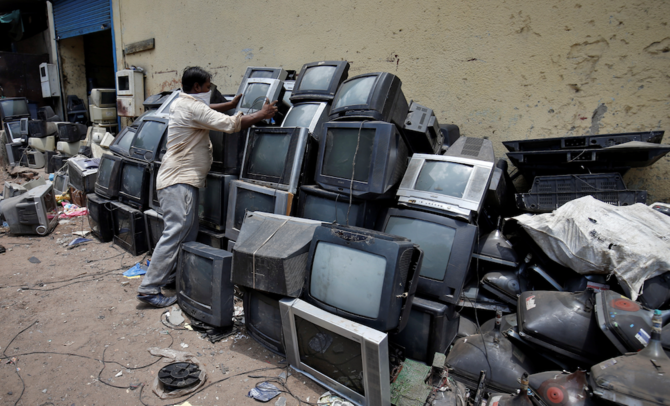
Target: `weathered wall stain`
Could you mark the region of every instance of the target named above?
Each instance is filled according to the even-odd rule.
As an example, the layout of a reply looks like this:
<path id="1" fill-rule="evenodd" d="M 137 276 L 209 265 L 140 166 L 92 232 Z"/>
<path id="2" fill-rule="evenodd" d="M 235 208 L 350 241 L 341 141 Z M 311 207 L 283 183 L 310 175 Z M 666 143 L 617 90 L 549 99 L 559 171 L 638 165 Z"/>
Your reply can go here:
<path id="1" fill-rule="evenodd" d="M 488 136 L 494 144 L 497 157 L 505 157 L 502 140 L 590 134 L 593 130 L 606 133 L 670 129 L 670 2 L 643 0 L 633 3 L 623 0 L 583 0 L 555 3 L 510 0 L 503 2 L 476 0 L 446 4 L 438 0 L 366 2 L 343 0 L 336 2 L 290 1 L 290 7 L 276 7 L 271 14 L 257 12 L 265 3 L 257 1 L 193 0 L 192 9 L 200 11 L 198 20 L 184 19 L 180 0 L 113 0 L 113 4 L 121 3 L 121 15 L 115 14 L 115 29 L 124 28 L 123 41 L 129 43 L 155 36 L 157 46 L 151 53 L 128 55 L 125 62 L 147 69 L 147 95 L 162 90 L 169 75 L 151 75 L 152 71 L 179 71 L 190 65 L 201 65 L 216 73 L 214 81 L 223 93 L 235 93 L 247 66 L 280 66 L 298 71 L 304 63 L 321 60 L 350 60 L 350 76 L 373 71 L 389 71 L 401 77 L 406 97 L 433 108 L 441 123 L 458 123 L 462 134 L 477 137 Z M 631 171 L 624 179 L 631 185 L 649 190 L 650 199 L 670 201 L 670 156 L 650 167 Z M 121 36 L 116 32 L 117 56 L 121 57 Z M 608 109 L 594 116 L 594 112 L 603 104 Z M 241 16 L 253 15 L 253 24 Z"/>

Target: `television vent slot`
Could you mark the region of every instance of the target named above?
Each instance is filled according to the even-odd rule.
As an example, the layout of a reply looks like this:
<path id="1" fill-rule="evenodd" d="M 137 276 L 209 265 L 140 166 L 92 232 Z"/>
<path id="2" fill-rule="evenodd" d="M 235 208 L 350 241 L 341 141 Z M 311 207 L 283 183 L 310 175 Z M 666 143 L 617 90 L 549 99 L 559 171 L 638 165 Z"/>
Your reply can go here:
<path id="1" fill-rule="evenodd" d="M 616 206 L 618 206 L 619 201 L 617 193 L 602 193 L 600 197 L 600 200 L 604 201 L 606 203 Z"/>
<path id="2" fill-rule="evenodd" d="M 561 194 L 557 196 L 557 202 L 559 207 L 569 202 L 570 201 L 574 200 L 575 196 L 572 194 Z M 548 204 L 552 204 L 554 199 L 550 199 L 553 195 L 547 200 L 546 204 L 541 198 L 540 203 L 543 205 Z"/>
<path id="3" fill-rule="evenodd" d="M 474 201 L 479 201 L 484 192 L 488 185 L 488 181 L 490 173 L 489 169 L 478 167 L 474 167 L 474 172 L 472 176 L 471 181 L 469 181 L 469 190 L 466 190 L 466 194 L 464 194 L 463 199 Z"/>
<path id="4" fill-rule="evenodd" d="M 399 262 L 399 269 L 401 281 L 405 284 L 407 281 L 407 277 L 412 258 L 414 252 L 414 248 L 407 248 L 401 255 Z"/>
<path id="5" fill-rule="evenodd" d="M 601 185 L 601 189 L 608 190 L 617 190 L 617 183 L 613 181 L 603 181 Z"/>
<path id="6" fill-rule="evenodd" d="M 559 192 L 572 192 L 573 190 L 573 185 L 571 181 L 568 181 L 558 180 L 556 186 L 556 191 Z M 548 187 L 550 188 L 545 188 L 544 192 L 553 192 L 553 190 L 549 190 L 552 188 Z"/>
<path id="7" fill-rule="evenodd" d="M 484 139 L 478 138 L 469 137 L 465 140 L 461 154 L 463 155 L 467 155 L 475 157 L 479 157 L 480 152 L 484 142 Z"/>
<path id="8" fill-rule="evenodd" d="M 554 201 L 553 199 L 553 195 L 540 195 L 539 197 L 539 201 L 541 205 L 552 205 Z"/>
<path id="9" fill-rule="evenodd" d="M 406 172 L 405 170 L 405 175 L 400 185 L 400 189 L 412 189 L 413 185 L 412 183 L 415 178 L 417 178 L 420 171 L 424 162 L 416 159 L 412 159 L 407 167 Z"/>
<path id="10" fill-rule="evenodd" d="M 538 186 L 538 192 L 541 193 L 550 193 L 554 191 L 553 189 L 554 189 L 551 184 L 544 183 L 540 183 Z"/>

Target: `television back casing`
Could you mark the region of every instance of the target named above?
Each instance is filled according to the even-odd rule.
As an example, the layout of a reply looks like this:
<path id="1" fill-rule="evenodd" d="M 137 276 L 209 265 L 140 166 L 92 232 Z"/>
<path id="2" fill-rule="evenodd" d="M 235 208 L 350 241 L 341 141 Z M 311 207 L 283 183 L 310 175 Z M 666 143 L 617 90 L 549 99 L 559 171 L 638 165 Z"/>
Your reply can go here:
<path id="1" fill-rule="evenodd" d="M 27 150 L 26 153 L 28 161 L 28 166 L 32 169 L 39 169 L 44 168 L 46 163 L 44 153 L 36 150 Z"/>
<path id="2" fill-rule="evenodd" d="M 242 189 L 251 192 L 275 197 L 274 214 L 291 215 L 293 200 L 293 194 L 283 191 L 269 188 L 253 184 L 239 180 L 236 180 L 231 183 L 226 220 L 226 227 L 225 236 L 230 240 L 237 241 L 240 231 L 235 224 L 236 206 L 238 191 Z M 249 211 L 256 211 L 255 209 Z"/>
<path id="3" fill-rule="evenodd" d="M 188 242 L 181 245 L 178 261 L 176 281 L 176 287 L 179 306 L 187 314 L 193 318 L 216 327 L 233 327 L 234 300 L 234 286 L 230 279 L 232 263 L 232 254 L 226 251 L 213 248 L 197 242 Z M 189 272 L 196 272 L 196 270 L 189 270 L 185 256 L 186 252 L 206 258 L 212 261 L 212 295 L 211 306 L 199 302 L 188 296 L 190 288 Z"/>
<path id="4" fill-rule="evenodd" d="M 258 212 L 248 212 L 233 251 L 233 261 L 232 282 L 238 285 L 254 289 L 291 297 L 300 297 L 305 281 L 305 274 L 309 266 L 308 262 L 309 250 L 314 232 L 322 222 L 280 215 Z"/>
<path id="5" fill-rule="evenodd" d="M 388 335 L 373 329 L 327 312 L 311 305 L 299 299 L 281 299 L 279 303 L 282 321 L 287 361 L 291 367 L 334 392 L 358 405 L 371 406 L 385 406 L 391 404 L 390 395 L 390 371 L 389 364 Z M 321 328 L 361 344 L 362 372 L 365 385 L 364 396 L 301 361 L 295 320 L 296 316 L 316 325 Z"/>
<path id="6" fill-rule="evenodd" d="M 341 84 L 333 100 L 330 115 L 330 120 L 368 120 L 381 121 L 395 124 L 399 128 L 403 128 L 404 122 L 407 116 L 409 109 L 407 101 L 401 88 L 402 84 L 401 80 L 396 76 L 392 74 L 384 72 L 374 72 L 355 76 L 348 79 Z M 366 77 L 377 77 L 368 96 L 366 104 L 343 106 L 337 106 L 338 100 L 341 95 L 342 90 L 346 83 L 360 79 Z"/>
<path id="7" fill-rule="evenodd" d="M 140 211 L 134 208 L 117 201 L 112 201 L 111 206 L 114 235 L 113 242 L 117 245 L 134 256 L 140 255 L 148 251 L 146 231 L 144 218 L 144 214 Z M 128 219 L 128 227 L 127 236 L 121 235 L 120 222 L 124 216 Z"/>
<path id="8" fill-rule="evenodd" d="M 153 210 L 149 209 L 144 212 L 145 224 L 145 228 L 147 232 L 147 244 L 149 252 L 152 253 L 161 237 L 164 229 L 164 223 L 163 216 L 159 214 Z"/>
<path id="9" fill-rule="evenodd" d="M 44 236 L 49 234 L 58 224 L 58 214 L 54 191 L 51 184 L 45 184 L 34 188 L 15 197 L 0 201 L 0 211 L 9 225 L 9 230 L 12 235 L 37 235 Z"/>
<path id="10" fill-rule="evenodd" d="M 123 158 L 112 154 L 104 154 L 100 159 L 100 168 L 105 160 L 109 160 L 113 161 L 113 166 L 111 170 L 109 183 L 105 185 L 100 184 L 99 180 L 96 176 L 95 190 L 95 194 L 107 199 L 114 199 L 118 197 L 121 179 L 121 169 Z"/>
<path id="11" fill-rule="evenodd" d="M 411 159 L 397 192 L 399 204 L 420 209 L 432 211 L 439 213 L 448 213 L 455 216 L 460 217 L 472 222 L 481 209 L 486 195 L 493 170 L 494 162 L 475 158 L 471 158 L 464 154 L 460 156 L 446 156 L 422 154 L 414 154 Z M 437 161 L 468 165 L 474 168 L 461 198 L 425 191 L 415 190 L 414 188 L 425 162 Z M 457 147 L 459 143 L 465 144 L 467 140 L 474 138 L 462 137 L 450 148 Z"/>
<path id="12" fill-rule="evenodd" d="M 121 166 L 119 170 L 121 179 L 121 185 L 119 188 L 118 197 L 119 201 L 135 208 L 141 211 L 146 209 L 149 196 L 149 187 L 150 179 L 149 164 L 144 162 L 137 161 L 129 158 L 124 158 Z M 140 190 L 141 195 L 139 197 L 130 195 L 123 190 L 123 168 L 128 165 L 131 165 L 143 168 Z"/>
<path id="13" fill-rule="evenodd" d="M 432 109 L 411 101 L 409 107 L 409 111 L 403 125 L 403 133 L 408 146 L 412 153 L 439 154 L 443 144 L 443 136 L 438 122 Z"/>
<path id="14" fill-rule="evenodd" d="M 339 87 L 347 78 L 350 65 L 347 61 L 320 61 L 308 63 L 303 65 L 294 86 L 293 93 L 290 99 L 292 103 L 307 101 L 325 101 L 329 102 L 333 100 Z M 323 90 L 305 89 L 300 89 L 306 72 L 311 68 L 319 67 L 321 66 L 334 66 L 335 68 L 331 81 L 327 89 Z"/>
<path id="15" fill-rule="evenodd" d="M 268 187 L 286 191 L 296 195 L 299 185 L 308 182 L 313 172 L 313 168 L 311 156 L 315 155 L 313 151 L 315 146 L 307 128 L 295 127 L 251 127 L 248 132 L 240 179 Z M 291 139 L 281 177 L 252 173 L 252 163 L 250 158 L 255 142 L 262 133 L 273 135 L 290 134 Z"/>
<path id="16" fill-rule="evenodd" d="M 297 217 L 305 218 L 330 223 L 334 222 L 340 224 L 370 229 L 375 229 L 378 219 L 379 214 L 384 206 L 385 201 L 375 201 L 367 200 L 351 197 L 351 208 L 349 208 L 350 197 L 348 194 L 338 193 L 323 189 L 315 185 L 305 185 L 300 187 L 300 194 L 298 206 Z M 333 210 L 313 212 L 308 212 L 308 202 L 312 199 L 318 199 L 334 206 Z M 392 203 L 388 201 L 388 206 Z M 347 212 L 349 213 L 347 220 Z"/>
<path id="17" fill-rule="evenodd" d="M 209 135 L 212 148 L 213 161 L 210 170 L 216 172 L 228 175 L 232 175 L 239 176 L 244 154 L 246 139 L 249 129 L 230 134 L 216 131 L 210 131 Z"/>
<path id="18" fill-rule="evenodd" d="M 376 121 L 369 122 L 328 122 L 323 125 L 323 135 L 319 143 L 319 151 L 316 168 L 315 179 L 316 183 L 324 189 L 339 193 L 351 194 L 355 197 L 372 200 L 391 197 L 395 191 L 395 187 L 401 179 L 407 167 L 407 159 L 409 152 L 404 140 L 394 124 Z M 352 185 L 351 178 L 342 178 L 323 175 L 324 160 L 328 143 L 328 131 L 332 128 L 359 129 L 374 129 L 376 133 L 373 144 L 370 165 L 369 176 L 366 182 L 354 180 Z"/>
<path id="19" fill-rule="evenodd" d="M 477 226 L 452 218 L 435 214 L 414 210 L 390 208 L 387 213 L 380 228 L 388 233 L 387 229 L 390 217 L 400 217 L 429 222 L 452 228 L 456 230 L 452 247 L 444 278 L 440 281 L 419 275 L 416 293 L 421 297 L 451 304 L 457 304 L 467 279 L 474 247 L 479 234 Z M 424 260 L 426 255 L 424 251 Z"/>
<path id="20" fill-rule="evenodd" d="M 204 226 L 200 226 L 196 241 L 204 244 L 209 246 L 213 248 L 225 250 L 231 252 L 231 251 L 227 249 L 228 245 L 228 240 L 225 236 L 224 232 L 212 230 Z"/>
<path id="21" fill-rule="evenodd" d="M 79 141 L 86 139 L 87 133 L 87 129 L 86 125 L 82 124 L 73 123 L 67 122 L 57 123 L 58 131 L 58 141 L 63 142 L 71 143 Z"/>
<path id="22" fill-rule="evenodd" d="M 250 289 L 242 288 L 244 293 L 243 298 L 243 305 L 245 317 L 245 325 L 247 334 L 269 351 L 286 358 L 284 346 L 283 333 L 281 322 L 281 315 L 279 305 L 279 301 L 283 296 Z M 271 321 L 278 321 L 279 331 L 274 332 L 277 337 L 272 337 L 258 327 L 258 323 L 262 323 L 264 327 L 273 327 Z M 262 312 L 261 309 L 256 310 L 252 308 L 253 296 L 260 302 L 264 302 L 266 312 Z M 252 317 L 258 312 L 261 320 L 256 320 Z"/>
<path id="23" fill-rule="evenodd" d="M 114 236 L 114 229 L 112 217 L 111 205 L 112 201 L 101 197 L 94 193 L 87 195 L 88 220 L 92 235 L 102 242 L 109 242 L 113 240 Z"/>
<path id="24" fill-rule="evenodd" d="M 418 246 L 405 238 L 365 229 L 354 227 L 341 226 L 336 224 L 324 224 L 316 228 L 310 247 L 307 276 L 305 283 L 305 289 L 302 297 L 306 302 L 332 313 L 380 331 L 401 332 L 407 323 L 418 282 L 419 274 L 423 257 L 423 253 Z M 316 251 L 320 242 L 324 242 L 384 257 L 386 261 L 385 273 L 379 305 L 378 317 L 373 319 L 337 308 L 314 297 L 311 291 L 312 273 Z"/>
<path id="25" fill-rule="evenodd" d="M 226 175 L 219 173 L 209 172 L 207 176 L 207 183 L 205 187 L 200 189 L 199 208 L 199 218 L 201 224 L 219 231 L 224 231 L 226 227 L 226 220 L 231 181 L 237 180 L 237 176 L 231 175 Z M 207 201 L 206 197 L 208 188 L 213 188 L 212 182 L 218 183 L 220 193 L 216 195 L 215 201 Z"/>

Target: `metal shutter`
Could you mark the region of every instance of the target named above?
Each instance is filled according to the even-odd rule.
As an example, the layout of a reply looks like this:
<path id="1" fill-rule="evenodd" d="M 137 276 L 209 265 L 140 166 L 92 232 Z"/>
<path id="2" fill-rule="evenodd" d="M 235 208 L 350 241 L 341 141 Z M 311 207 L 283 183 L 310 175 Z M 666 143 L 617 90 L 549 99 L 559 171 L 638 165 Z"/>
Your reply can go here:
<path id="1" fill-rule="evenodd" d="M 56 36 L 58 40 L 104 30 L 111 29 L 111 19 L 110 0 L 53 0 L 53 11 Z"/>

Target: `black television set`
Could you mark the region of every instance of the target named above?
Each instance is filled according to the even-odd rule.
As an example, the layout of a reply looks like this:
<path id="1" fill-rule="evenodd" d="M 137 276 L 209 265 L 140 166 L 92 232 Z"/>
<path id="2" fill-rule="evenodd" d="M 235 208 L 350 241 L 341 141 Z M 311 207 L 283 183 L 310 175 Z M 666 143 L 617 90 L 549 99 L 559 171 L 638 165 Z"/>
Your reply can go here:
<path id="1" fill-rule="evenodd" d="M 68 168 L 69 184 L 74 188 L 85 193 L 93 193 L 95 190 L 95 186 L 100 162 L 100 158 L 70 158 L 67 162 Z"/>
<path id="2" fill-rule="evenodd" d="M 303 218 L 327 222 L 334 222 L 340 224 L 371 229 L 375 229 L 379 214 L 384 206 L 381 201 L 372 201 L 352 197 L 350 207 L 350 195 L 343 193 L 338 193 L 326 190 L 314 185 L 305 185 L 300 187 L 300 194 L 298 206 L 297 216 Z"/>
<path id="3" fill-rule="evenodd" d="M 315 147 L 313 140 L 309 135 L 308 129 L 299 127 L 251 127 L 248 134 L 240 178 L 246 181 L 296 194 L 299 185 L 308 182 L 313 173 L 312 157 Z"/>
<path id="4" fill-rule="evenodd" d="M 0 117 L 4 123 L 6 121 L 18 120 L 22 118 L 30 118 L 30 113 L 27 99 L 24 97 L 15 97 L 11 98 L 4 98 L 0 99 Z"/>
<path id="5" fill-rule="evenodd" d="M 242 288 L 244 293 L 243 298 L 243 304 L 245 319 L 245 325 L 247 334 L 264 347 L 275 354 L 285 357 L 285 353 L 282 326 L 282 322 L 279 305 L 282 296 L 267 292 L 263 292 L 248 288 Z"/>
<path id="6" fill-rule="evenodd" d="M 130 148 L 138 128 L 134 126 L 125 127 L 119 134 L 118 133 L 109 148 L 112 152 L 121 156 L 128 157 L 130 156 Z"/>
<path id="7" fill-rule="evenodd" d="M 567 149 L 592 148 L 603 148 L 621 144 L 632 141 L 646 142 L 660 144 L 664 135 L 664 131 L 647 131 L 643 132 L 634 132 L 610 134 L 603 134 L 579 136 L 531 139 L 523 140 L 506 141 L 502 143 L 510 152 L 539 151 Z"/>
<path id="8" fill-rule="evenodd" d="M 329 224 L 325 224 L 316 228 L 310 248 L 304 300 L 324 310 L 380 331 L 401 331 L 406 325 L 417 285 L 423 254 L 419 247 L 406 238 L 360 228 Z"/>
<path id="9" fill-rule="evenodd" d="M 416 244 L 423 250 L 423 260 L 416 292 L 422 297 L 452 304 L 457 303 L 466 280 L 474 247 L 478 234 L 478 227 L 461 220 L 439 215 L 415 210 L 403 209 L 389 209 L 387 213 L 381 228 L 384 233 L 405 237 Z"/>
<path id="10" fill-rule="evenodd" d="M 87 135 L 87 126 L 83 124 L 74 123 L 68 122 L 60 122 L 56 124 L 58 129 L 57 134 L 57 141 L 71 143 L 83 140 L 85 140 Z"/>
<path id="11" fill-rule="evenodd" d="M 48 124 L 46 121 L 40 120 L 31 120 L 27 122 L 28 126 L 28 136 L 32 138 L 44 138 L 55 133 L 58 127 L 52 124 Z"/>
<path id="12" fill-rule="evenodd" d="M 22 122 L 18 121 L 14 121 L 10 122 L 5 122 L 4 126 L 6 137 L 6 143 L 19 146 L 23 143 L 23 139 L 20 128 Z"/>
<path id="13" fill-rule="evenodd" d="M 166 145 L 167 131 L 169 119 L 156 117 L 151 117 L 144 120 L 138 128 L 129 148 L 129 156 L 132 158 L 149 162 L 158 160 L 166 153 Z M 160 149 L 163 149 L 162 154 Z"/>
<path id="14" fill-rule="evenodd" d="M 147 243 L 149 252 L 153 252 L 157 244 L 161 237 L 164 230 L 164 221 L 162 215 L 158 213 L 153 210 L 149 209 L 144 212 L 145 223 L 145 227 L 147 234 Z"/>
<path id="15" fill-rule="evenodd" d="M 121 169 L 123 158 L 112 154 L 104 154 L 101 158 L 95 185 L 95 193 L 100 196 L 107 199 L 114 199 L 118 197 L 121 180 Z"/>
<path id="16" fill-rule="evenodd" d="M 234 298 L 234 286 L 231 281 L 232 254 L 226 251 L 213 248 L 197 242 L 188 242 L 181 245 L 178 261 L 176 281 L 176 287 L 179 306 L 186 314 L 195 319 L 216 327 L 233 327 Z"/>
<path id="17" fill-rule="evenodd" d="M 449 305 L 416 297 L 413 301 L 408 323 L 400 333 L 389 335 L 389 341 L 403 348 L 403 354 L 409 358 L 430 365 L 432 364 L 435 353 L 445 353 L 458 334 L 460 314 L 455 310 L 455 305 Z"/>
<path id="18" fill-rule="evenodd" d="M 225 236 L 225 233 L 220 231 L 210 229 L 204 226 L 200 226 L 196 240 L 196 241 L 204 244 L 214 248 L 226 250 L 232 252 L 231 250 L 228 250 L 228 240 Z"/>
<path id="19" fill-rule="evenodd" d="M 114 227 L 112 217 L 111 205 L 112 201 L 101 197 L 94 193 L 87 195 L 88 221 L 92 235 L 102 242 L 109 242 L 113 240 L 114 236 Z"/>
<path id="20" fill-rule="evenodd" d="M 407 167 L 408 149 L 395 124 L 376 121 L 367 122 L 328 122 L 323 125 L 323 136 L 319 143 L 319 153 L 316 167 L 315 180 L 322 188 L 336 192 L 349 194 L 364 199 L 387 198 L 393 195 Z"/>
<path id="21" fill-rule="evenodd" d="M 402 128 L 409 110 L 408 103 L 401 89 L 402 84 L 400 79 L 395 75 L 384 72 L 374 72 L 355 76 L 344 81 L 339 88 L 333 100 L 330 115 L 330 120 L 372 120 L 392 123 Z"/>
<path id="22" fill-rule="evenodd" d="M 229 175 L 234 175 L 238 176 L 240 172 L 244 153 L 246 138 L 249 129 L 233 133 L 226 133 L 215 131 L 210 131 L 210 141 L 212 145 L 212 154 L 213 160 L 210 170 Z"/>
<path id="23" fill-rule="evenodd" d="M 436 154 L 440 153 L 443 143 L 444 137 L 441 131 L 440 126 L 432 109 L 411 101 L 409 107 L 409 111 L 403 125 L 403 132 L 406 138 L 406 141 L 412 153 L 417 153 Z"/>
<path id="24" fill-rule="evenodd" d="M 238 180 L 231 182 L 226 219 L 226 226 L 225 237 L 236 242 L 240 230 L 247 212 L 256 211 L 286 215 L 291 215 L 293 199 L 293 194 L 280 190 L 266 187 Z"/>
<path id="25" fill-rule="evenodd" d="M 54 173 L 54 178 L 52 183 L 53 185 L 54 191 L 56 195 L 61 195 L 69 190 L 69 177 L 67 171 L 63 171 Z"/>
<path id="26" fill-rule="evenodd" d="M 292 103 L 304 101 L 332 101 L 334 98 L 339 87 L 348 77 L 349 63 L 346 61 L 321 61 L 304 64 L 294 86 L 293 92 L 291 98 Z"/>
<path id="27" fill-rule="evenodd" d="M 231 182 L 238 178 L 233 175 L 226 175 L 213 172 L 209 172 L 206 179 L 206 187 L 199 189 L 199 204 L 198 213 L 201 224 L 219 231 L 225 230 L 228 201 Z"/>
<path id="28" fill-rule="evenodd" d="M 314 139 L 319 140 L 321 139 L 322 129 L 323 123 L 327 122 L 330 109 L 330 105 L 325 102 L 301 102 L 292 106 L 289 110 L 281 126 L 284 127 L 304 127 L 308 129 Z"/>
<path id="29" fill-rule="evenodd" d="M 9 226 L 9 232 L 14 235 L 38 235 L 43 236 L 49 234 L 58 224 L 58 211 L 53 188 L 51 184 L 45 184 L 31 189 L 20 195 L 0 201 L 0 212 L 5 219 Z"/>
<path id="30" fill-rule="evenodd" d="M 149 163 L 137 161 L 127 158 L 123 158 L 119 171 L 121 181 L 118 194 L 119 201 L 135 208 L 141 211 L 146 209 L 149 195 Z"/>
<path id="31" fill-rule="evenodd" d="M 132 207 L 117 201 L 111 201 L 111 206 L 113 229 L 113 242 L 132 255 L 135 256 L 142 254 L 148 251 L 146 230 L 144 216 L 142 212 Z"/>

